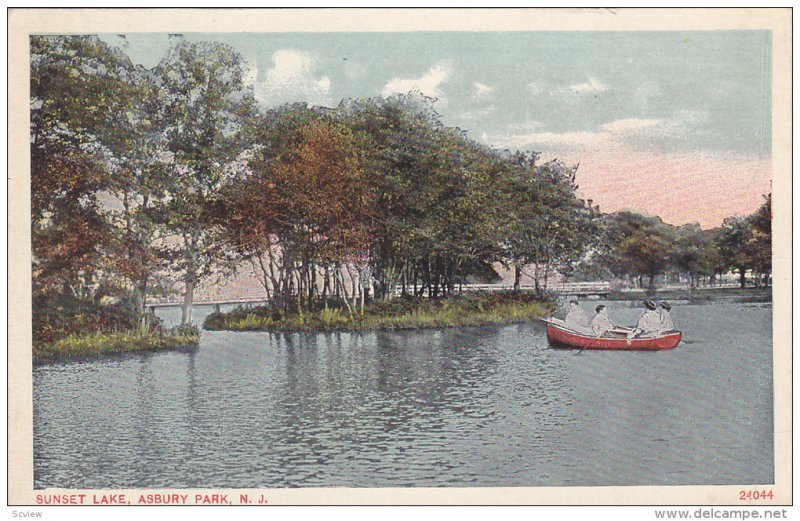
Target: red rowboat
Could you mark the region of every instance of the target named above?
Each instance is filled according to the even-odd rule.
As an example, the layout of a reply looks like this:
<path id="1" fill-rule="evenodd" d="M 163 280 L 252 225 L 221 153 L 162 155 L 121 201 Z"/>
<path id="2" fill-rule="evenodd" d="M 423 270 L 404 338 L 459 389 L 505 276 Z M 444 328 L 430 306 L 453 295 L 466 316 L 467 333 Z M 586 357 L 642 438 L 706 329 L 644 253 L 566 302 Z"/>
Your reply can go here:
<path id="1" fill-rule="evenodd" d="M 601 337 L 581 334 L 548 320 L 544 320 L 547 324 L 547 334 L 548 340 L 553 347 L 580 349 L 615 350 L 663 350 L 675 348 L 680 343 L 682 335 L 680 331 L 671 331 L 655 337 L 635 338 L 628 338 L 625 332 L 618 330 L 610 332 Z"/>

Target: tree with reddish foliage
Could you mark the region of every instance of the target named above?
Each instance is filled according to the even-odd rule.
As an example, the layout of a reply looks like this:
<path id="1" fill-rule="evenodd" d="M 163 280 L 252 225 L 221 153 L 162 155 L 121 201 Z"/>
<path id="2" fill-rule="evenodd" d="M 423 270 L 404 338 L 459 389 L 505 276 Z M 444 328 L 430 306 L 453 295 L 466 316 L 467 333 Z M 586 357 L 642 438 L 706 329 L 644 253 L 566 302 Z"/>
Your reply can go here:
<path id="1" fill-rule="evenodd" d="M 363 166 L 350 131 L 330 118 L 296 106 L 271 115 L 272 123 L 266 122 L 259 133 L 266 145 L 248 161 L 249 173 L 237 182 L 230 184 L 225 197 L 225 225 L 228 242 L 246 257 L 253 258 L 266 254 L 279 265 L 279 276 L 271 275 L 273 290 L 281 294 L 285 303 L 290 295 L 295 296 L 299 311 L 308 306 L 319 291 L 316 281 L 319 269 L 330 269 L 364 254 L 370 237 L 370 214 L 373 202 L 363 182 Z M 340 270 L 333 270 L 339 284 L 344 284 Z"/>
<path id="2" fill-rule="evenodd" d="M 108 162 L 124 145 L 125 135 L 119 131 L 133 106 L 131 93 L 134 88 L 136 72 L 127 55 L 92 36 L 33 36 L 31 41 L 31 197 L 34 295 L 43 295 L 51 291 L 66 292 L 77 298 L 93 299 L 97 296 L 98 276 L 109 267 L 101 250 L 112 238 L 113 230 L 97 197 L 113 182 Z"/>

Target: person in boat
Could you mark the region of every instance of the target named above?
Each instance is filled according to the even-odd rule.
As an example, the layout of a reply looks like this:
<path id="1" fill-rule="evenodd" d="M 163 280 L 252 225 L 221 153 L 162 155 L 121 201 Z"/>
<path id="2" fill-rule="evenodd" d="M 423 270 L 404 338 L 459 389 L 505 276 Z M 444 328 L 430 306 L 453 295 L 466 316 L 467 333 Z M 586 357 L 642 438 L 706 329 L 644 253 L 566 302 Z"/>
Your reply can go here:
<path id="1" fill-rule="evenodd" d="M 593 331 L 588 317 L 585 312 L 581 309 L 577 300 L 571 300 L 569 303 L 570 309 L 565 318 L 566 327 L 574 331 L 584 334 L 591 334 Z"/>
<path id="2" fill-rule="evenodd" d="M 662 329 L 661 320 L 661 315 L 656 311 L 657 307 L 654 301 L 650 300 L 647 300 L 643 302 L 646 309 L 633 330 L 629 335 L 631 337 L 640 337 L 657 336 Z"/>
<path id="3" fill-rule="evenodd" d="M 615 327 L 614 325 L 608 316 L 608 312 L 605 305 L 598 305 L 596 308 L 596 314 L 591 321 L 591 327 L 595 336 L 600 337 Z"/>
<path id="4" fill-rule="evenodd" d="M 665 332 L 675 330 L 675 327 L 670 315 L 671 308 L 671 304 L 666 301 L 662 301 L 659 306 L 659 311 L 661 323 L 661 331 Z"/>

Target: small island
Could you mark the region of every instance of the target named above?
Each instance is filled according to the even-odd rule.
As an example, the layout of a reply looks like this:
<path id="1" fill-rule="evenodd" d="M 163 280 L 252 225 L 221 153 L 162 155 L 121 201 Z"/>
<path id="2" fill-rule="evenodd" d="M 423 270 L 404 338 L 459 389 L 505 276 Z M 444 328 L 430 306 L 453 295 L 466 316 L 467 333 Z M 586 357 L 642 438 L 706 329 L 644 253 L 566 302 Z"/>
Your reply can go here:
<path id="1" fill-rule="evenodd" d="M 494 325 L 531 321 L 552 313 L 555 309 L 555 299 L 526 292 L 498 292 L 492 293 L 458 295 L 448 299 L 424 299 L 409 297 L 400 297 L 368 306 L 363 310 L 349 310 L 343 302 L 330 303 L 328 307 L 307 311 L 302 314 L 295 312 L 289 313 L 271 306 L 240 307 L 228 312 L 214 312 L 207 317 L 203 325 L 206 330 L 295 332 L 304 331 L 345 331 L 396 330 Z"/>
<path id="2" fill-rule="evenodd" d="M 39 342 L 34 344 L 32 354 L 33 362 L 38 364 L 66 360 L 79 360 L 95 358 L 104 355 L 125 353 L 193 348 L 199 346 L 200 332 L 196 326 L 165 328 L 159 326 L 155 328 L 132 328 L 121 330 L 99 330 L 89 333 L 75 333 L 62 336 L 50 342 Z"/>

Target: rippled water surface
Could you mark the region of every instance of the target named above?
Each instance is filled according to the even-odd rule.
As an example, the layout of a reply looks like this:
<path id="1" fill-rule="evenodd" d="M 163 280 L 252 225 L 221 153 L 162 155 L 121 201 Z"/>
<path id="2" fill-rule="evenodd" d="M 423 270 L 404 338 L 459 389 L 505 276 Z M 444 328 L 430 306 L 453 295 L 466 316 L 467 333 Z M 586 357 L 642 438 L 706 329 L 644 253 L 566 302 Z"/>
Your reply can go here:
<path id="1" fill-rule="evenodd" d="M 36 487 L 107 488 L 217 487 L 222 488 L 304 487 L 646 485 L 771 483 L 773 479 L 771 306 L 767 304 L 675 305 L 672 316 L 685 338 L 676 350 L 661 352 L 576 352 L 549 349 L 543 327 L 533 324 L 496 327 L 387 333 L 275 335 L 267 333 L 204 332 L 200 347 L 191 351 L 143 354 L 39 366 L 34 369 L 34 462 Z M 609 303 L 612 320 L 632 324 L 641 311 L 624 303 Z M 165 318 L 174 318 L 177 310 L 166 310 Z"/>

